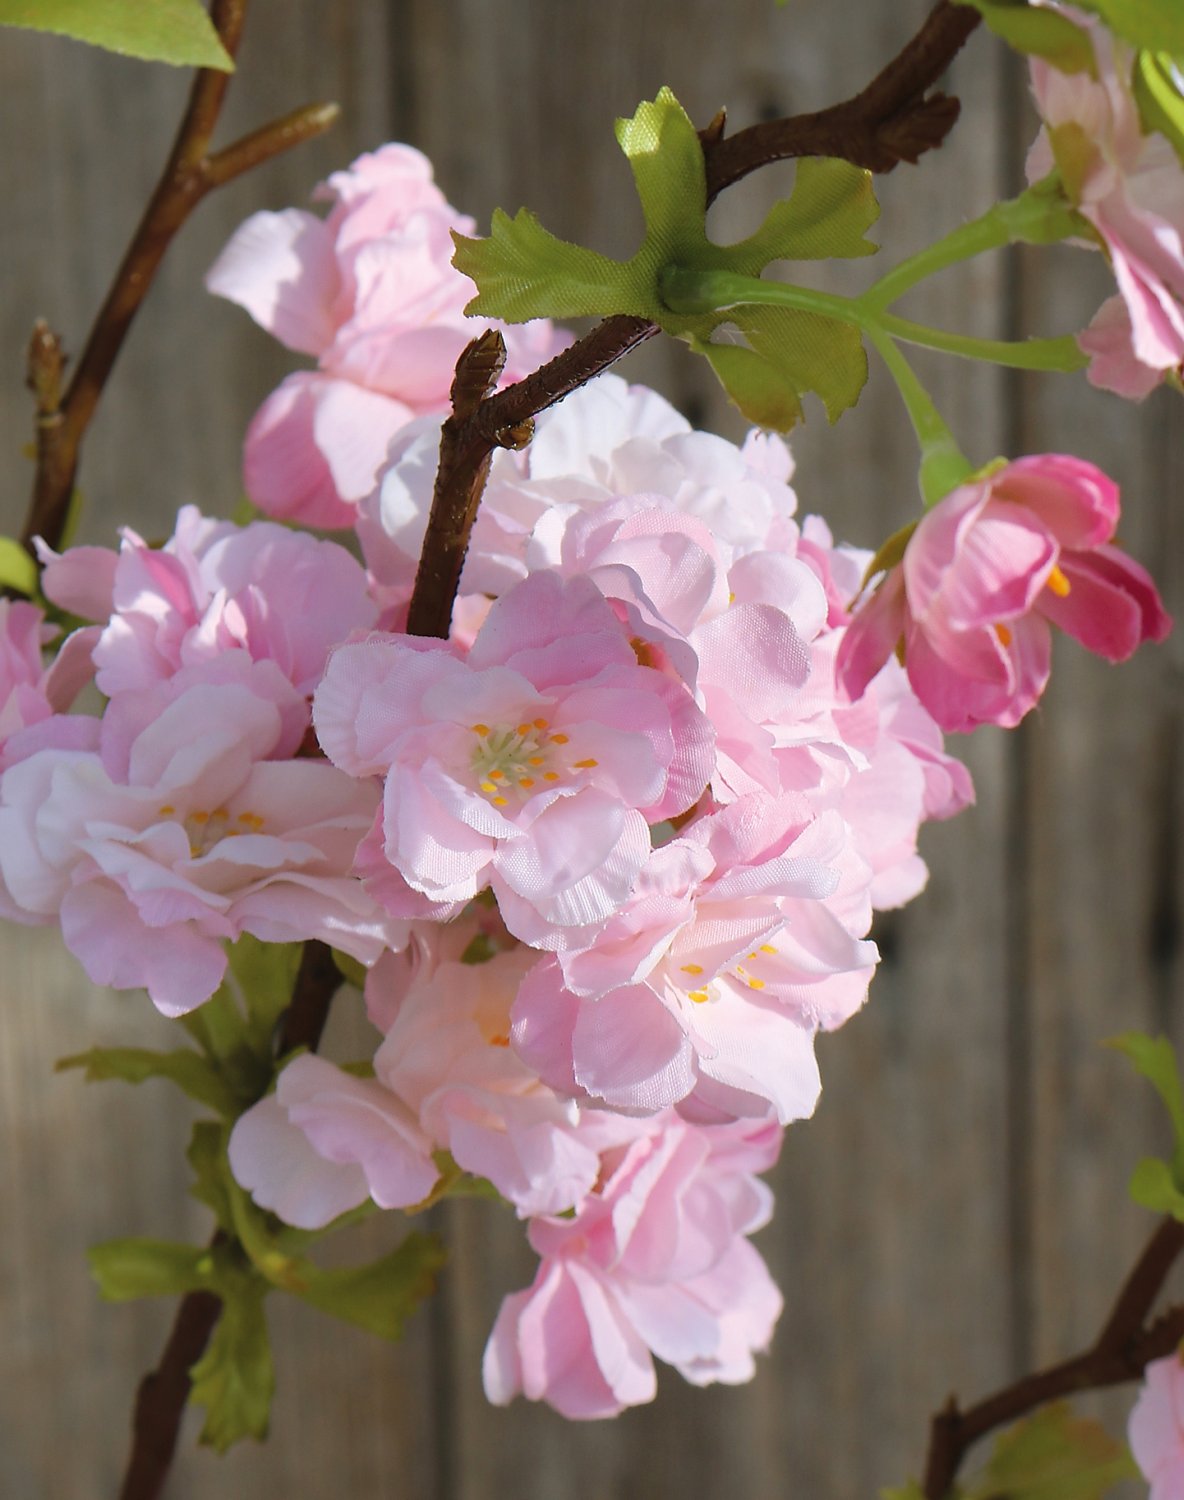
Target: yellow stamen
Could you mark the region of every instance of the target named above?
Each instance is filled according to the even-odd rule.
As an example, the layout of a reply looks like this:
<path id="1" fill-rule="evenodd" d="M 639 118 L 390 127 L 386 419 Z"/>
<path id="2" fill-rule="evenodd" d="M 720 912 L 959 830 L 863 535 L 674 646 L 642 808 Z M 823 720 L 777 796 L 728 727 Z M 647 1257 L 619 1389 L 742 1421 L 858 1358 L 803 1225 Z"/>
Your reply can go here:
<path id="1" fill-rule="evenodd" d="M 545 763 L 544 757 L 535 756 L 535 757 L 527 757 L 527 763 L 532 766 L 539 767 Z"/>
<path id="2" fill-rule="evenodd" d="M 688 992 L 688 998 L 697 1003 L 701 1003 L 705 1002 L 710 998 L 709 993 L 706 989 L 702 989 Z"/>
<path id="3" fill-rule="evenodd" d="M 569 738 L 566 734 L 556 733 L 550 737 L 555 744 L 565 744 L 569 742 Z"/>
<path id="4" fill-rule="evenodd" d="M 1071 590 L 1070 582 L 1059 566 L 1054 566 L 1047 580 L 1047 585 L 1054 594 L 1062 598 L 1067 597 Z"/>
<path id="5" fill-rule="evenodd" d="M 545 730 L 548 726 L 548 721 L 540 718 L 533 721 L 533 727 L 538 730 Z"/>
<path id="6" fill-rule="evenodd" d="M 496 796 L 491 799 L 494 805 L 499 806 L 503 806 L 507 805 L 508 799 L 503 796 Z"/>
<path id="7" fill-rule="evenodd" d="M 584 769 L 597 767 L 599 763 L 597 759 L 589 758 L 573 763 L 575 768 Z"/>
<path id="8" fill-rule="evenodd" d="M 490 780 L 495 781 L 503 779 L 505 774 L 501 769 L 491 769 L 488 774 Z"/>
<path id="9" fill-rule="evenodd" d="M 528 777 L 521 777 L 518 783 L 521 787 L 528 788 L 532 787 L 535 783 L 534 778 Z"/>
<path id="10" fill-rule="evenodd" d="M 998 622 L 995 626 L 996 634 L 1001 643 L 1005 648 L 1009 647 L 1012 641 L 1012 635 L 1008 627 Z"/>
<path id="11" fill-rule="evenodd" d="M 200 825 L 203 825 L 209 821 L 210 813 L 203 811 L 191 813 L 190 817 L 191 821 Z"/>
<path id="12" fill-rule="evenodd" d="M 750 978 L 747 980 L 749 987 L 755 990 L 763 990 L 765 987 L 765 981 L 754 978 Z"/>
<path id="13" fill-rule="evenodd" d="M 517 726 L 517 733 L 520 737 L 528 734 L 532 726 L 528 723 L 524 723 Z"/>
<path id="14" fill-rule="evenodd" d="M 488 793 L 494 793 L 497 789 L 496 785 L 490 781 L 486 781 L 479 784 L 481 791 Z"/>
<path id="15" fill-rule="evenodd" d="M 771 945 L 767 944 L 762 944 L 760 950 L 763 953 L 775 956 L 777 953 L 777 949 Z"/>
<path id="16" fill-rule="evenodd" d="M 168 804 L 164 804 L 158 810 L 158 815 L 166 817 L 174 815 L 176 811 L 175 806 Z"/>
<path id="17" fill-rule="evenodd" d="M 480 736 L 485 737 L 489 735 L 490 731 L 488 726 L 482 723 L 478 723 L 471 726 L 472 731 Z"/>
<path id="18" fill-rule="evenodd" d="M 681 966 L 682 972 L 697 976 L 703 972 L 703 967 L 697 964 L 692 963 Z"/>
<path id="19" fill-rule="evenodd" d="M 503 1034 L 494 1036 L 489 1038 L 489 1045 L 502 1048 L 508 1048 L 510 1045 L 510 1038 L 508 1034 Z"/>
<path id="20" fill-rule="evenodd" d="M 548 772 L 544 773 L 544 779 L 548 781 L 553 781 L 559 779 L 558 774 L 549 770 Z"/>

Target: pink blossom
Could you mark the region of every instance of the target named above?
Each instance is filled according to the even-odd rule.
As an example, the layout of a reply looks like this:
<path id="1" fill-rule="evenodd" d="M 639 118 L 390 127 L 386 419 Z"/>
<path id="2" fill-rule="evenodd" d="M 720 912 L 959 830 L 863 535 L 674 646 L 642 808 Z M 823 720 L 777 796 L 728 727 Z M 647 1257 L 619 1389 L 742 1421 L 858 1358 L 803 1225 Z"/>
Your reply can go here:
<path id="1" fill-rule="evenodd" d="M 1088 376 L 1093 383 L 1137 399 L 1184 362 L 1184 168 L 1166 137 L 1144 132 L 1131 84 L 1133 52 L 1094 17 L 1070 10 L 1069 15 L 1083 26 L 1093 46 L 1097 72 L 1061 73 L 1041 58 L 1031 58 L 1033 91 L 1046 126 L 1029 156 L 1028 173 L 1033 181 L 1059 165 L 1063 185 L 1075 207 L 1094 228 L 1109 257 L 1125 309 L 1125 319 L 1107 304 L 1081 342 L 1093 357 Z"/>
<path id="2" fill-rule="evenodd" d="M 773 1165 L 781 1131 L 768 1125 L 694 1127 L 671 1116 L 627 1145 L 605 1154 L 602 1186 L 569 1218 L 537 1218 L 530 1227 L 530 1241 L 543 1260 L 532 1287 L 505 1299 L 484 1353 L 484 1383 L 491 1402 L 505 1405 L 517 1394 L 546 1402 L 570 1419 L 600 1418 L 652 1399 L 656 1388 L 652 1359 L 655 1354 L 696 1384 L 744 1382 L 754 1374 L 754 1354 L 768 1346 L 782 1302 L 761 1258 L 744 1237 L 766 1222 L 772 1209 L 769 1191 L 750 1174 Z"/>
<path id="3" fill-rule="evenodd" d="M 329 649 L 354 631 L 371 627 L 378 612 L 368 595 L 364 571 L 344 548 L 269 522 L 255 522 L 243 527 L 203 517 L 194 506 L 180 510 L 173 536 L 160 548 L 152 548 L 126 530 L 118 558 L 97 548 L 72 549 L 59 558 L 50 553 L 43 580 L 47 595 L 63 608 L 106 621 L 94 651 L 98 687 L 109 696 L 155 685 L 183 668 L 216 662 L 232 651 L 243 651 L 251 660 L 272 662 L 302 696 L 309 696 L 322 674 Z"/>
<path id="4" fill-rule="evenodd" d="M 1050 661 L 1050 624 L 1055 624 L 1109 662 L 1127 659 L 1144 639 L 1163 640 L 1172 625 L 1148 574 L 1111 543 L 1119 513 L 1118 488 L 1094 466 L 1065 455 L 1041 455 L 1017 460 L 953 491 L 927 513 L 909 540 L 902 564 L 892 568 L 855 617 L 840 648 L 838 670 L 847 692 L 856 699 L 902 640 L 909 681 L 923 705 L 943 729 L 966 731 L 983 722 L 1012 727 L 1033 707 L 1046 686 Z"/>
<path id="5" fill-rule="evenodd" d="M 418 151 L 394 143 L 357 159 L 348 171 L 334 173 L 315 195 L 333 204 L 326 219 L 298 209 L 255 214 L 239 228 L 207 275 L 208 289 L 242 305 L 260 325 L 293 350 L 316 357 L 318 370 L 293 374 L 267 399 L 248 429 L 244 462 L 247 493 L 266 512 L 321 527 L 350 526 L 357 501 L 370 491 L 390 440 L 412 417 L 446 408 L 456 358 L 481 328 L 462 311 L 474 292 L 471 282 L 452 267 L 452 230 L 472 234 L 473 222 L 451 208 L 433 182 L 431 165 Z M 506 380 L 521 378 L 565 343 L 545 322 L 503 329 L 509 351 Z"/>
<path id="6" fill-rule="evenodd" d="M 245 1112 L 236 1123 L 229 1142 L 229 1159 L 234 1176 L 261 1206 L 271 1210 L 288 1223 L 304 1229 L 318 1229 L 370 1198 L 384 1208 L 407 1207 L 425 1199 L 439 1177 L 428 1138 L 420 1131 L 410 1110 L 378 1082 L 350 1075 L 319 1056 L 303 1055 L 290 1062 L 280 1074 L 276 1091 Z"/>
<path id="7" fill-rule="evenodd" d="M 383 852 L 411 896 L 398 915 L 424 915 L 422 903 L 463 903 L 490 885 L 510 931 L 533 942 L 543 929 L 601 921 L 625 901 L 650 848 L 649 823 L 682 813 L 700 797 L 712 764 L 711 727 L 683 687 L 639 664 L 615 615 L 591 582 L 541 572 L 496 601 L 467 656 L 439 643 L 397 635 L 343 647 L 334 654 L 314 701 L 314 722 L 328 758 L 354 776 L 384 775 Z"/>
<path id="8" fill-rule="evenodd" d="M 242 681 L 188 683 L 180 676 L 151 694 L 126 695 L 107 710 L 97 749 L 42 748 L 9 768 L 0 780 L 0 869 L 9 894 L 30 921 L 59 917 L 66 946 L 79 958 L 94 982 L 125 989 L 143 986 L 165 1014 L 181 1014 L 206 1000 L 219 985 L 227 963 L 222 944 L 247 931 L 267 942 L 318 937 L 369 963 L 403 936 L 349 873 L 357 843 L 372 818 L 377 792 L 320 762 L 271 760 L 285 733 L 281 710 Z M 135 723 L 121 715 L 128 698 L 135 700 Z"/>
<path id="9" fill-rule="evenodd" d="M 525 978 L 514 1006 L 512 1039 L 519 1054 L 554 1088 L 635 1113 L 652 1113 L 673 1104 L 732 1116 L 765 1114 L 771 1106 L 783 1123 L 811 1115 L 821 1088 L 812 1043 L 815 1030 L 840 1026 L 862 1004 L 876 959 L 875 947 L 857 936 L 868 926 L 867 873 L 840 818 L 833 812 L 815 818 L 800 800 L 748 797 L 694 823 L 681 838 L 653 853 L 629 904 L 600 928 L 571 939 L 568 951 L 537 965 Z"/>
<path id="10" fill-rule="evenodd" d="M 374 1060 L 375 1077 L 414 1112 L 420 1125 L 436 1146 L 448 1150 L 462 1168 L 488 1180 L 524 1215 L 562 1212 L 578 1204 L 594 1186 L 601 1166 L 596 1142 L 580 1131 L 580 1111 L 574 1103 L 559 1099 L 514 1053 L 510 1045 L 510 1009 L 519 984 L 536 955 L 519 948 L 476 964 L 444 962 L 427 979 L 410 987 Z"/>
<path id="11" fill-rule="evenodd" d="M 1134 1459 L 1151 1486 L 1149 1500 L 1178 1500 L 1184 1493 L 1184 1367 L 1179 1354 L 1175 1353 L 1149 1364 L 1145 1371 L 1145 1382 L 1129 1421 L 1128 1436 Z"/>
<path id="12" fill-rule="evenodd" d="M 537 419 L 535 438 L 525 451 L 495 453 L 462 577 L 462 593 L 500 594 L 531 569 L 560 566 L 559 543 L 568 518 L 585 511 L 595 518 L 605 505 L 623 497 L 645 498 L 631 509 L 663 510 L 696 523 L 698 534 L 712 537 L 712 554 L 725 574 L 735 558 L 767 545 L 795 510 L 790 453 L 779 438 L 753 433 L 741 448 L 714 434 L 692 430 L 686 420 L 655 391 L 606 375 L 592 381 Z M 422 543 L 439 452 L 439 422 L 424 420 L 406 429 L 394 443 L 376 489 L 361 505 L 358 527 L 369 568 L 377 584 L 392 601 L 407 597 Z"/>
<path id="13" fill-rule="evenodd" d="M 47 668 L 41 654 L 59 632 L 46 623 L 43 611 L 28 602 L 0 599 L 0 768 L 30 752 L 46 734 L 32 736 L 25 731 L 67 711 L 79 691 L 94 676 L 89 654 L 94 642 L 94 631 L 76 631 L 62 644 L 54 661 Z"/>

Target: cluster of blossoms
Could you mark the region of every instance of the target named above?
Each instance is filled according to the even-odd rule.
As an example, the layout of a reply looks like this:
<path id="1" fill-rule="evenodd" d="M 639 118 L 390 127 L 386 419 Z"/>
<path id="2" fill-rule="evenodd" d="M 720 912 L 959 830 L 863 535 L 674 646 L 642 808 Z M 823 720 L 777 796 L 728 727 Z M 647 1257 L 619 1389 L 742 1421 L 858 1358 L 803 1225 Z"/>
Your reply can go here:
<path id="1" fill-rule="evenodd" d="M 449 374 L 469 331 L 459 314 L 470 288 L 448 263 L 453 213 L 416 152 L 389 146 L 330 179 L 328 219 L 296 211 L 250 219 L 217 262 L 210 282 L 319 367 L 289 378 L 255 417 L 247 442 L 247 487 L 271 514 L 351 530 L 363 554 L 263 519 L 240 527 L 185 509 L 161 548 L 125 532 L 119 553 L 88 546 L 45 557 L 45 596 L 86 624 L 43 671 L 41 612 L 11 604 L 0 619 L 0 904 L 18 922 L 60 922 L 65 942 L 97 983 L 146 988 L 159 1010 L 177 1016 L 208 1000 L 226 970 L 225 942 L 322 940 L 361 963 L 377 1048 L 364 1070 L 302 1054 L 233 1129 L 230 1166 L 258 1203 L 293 1225 L 317 1229 L 365 1201 L 406 1209 L 430 1196 L 451 1162 L 490 1182 L 519 1215 L 541 1263 L 533 1285 L 506 1298 L 489 1340 L 483 1373 L 491 1400 L 543 1399 L 570 1417 L 603 1417 L 654 1395 L 654 1354 L 695 1382 L 746 1380 L 771 1336 L 781 1299 L 749 1237 L 772 1213 L 765 1184 L 787 1125 L 811 1115 L 821 1090 L 813 1040 L 860 1009 L 876 964 L 872 912 L 906 903 L 926 882 L 917 831 L 972 800 L 967 771 L 943 752 L 941 729 L 1018 720 L 1047 679 L 1049 621 L 1114 659 L 1167 628 L 1153 584 L 1112 545 L 1118 495 L 1099 472 L 1066 457 L 1024 459 L 955 492 L 916 529 L 902 564 L 854 618 L 870 555 L 837 545 L 819 518 L 797 519 L 789 450 L 757 432 L 740 447 L 692 428 L 656 393 L 605 375 L 541 418 L 530 449 L 494 456 L 448 641 L 414 638 L 403 629 L 426 518 Z M 560 347 L 551 328 L 514 334 L 511 374 Z M 67 712 L 90 677 L 104 698 L 101 715 Z"/>

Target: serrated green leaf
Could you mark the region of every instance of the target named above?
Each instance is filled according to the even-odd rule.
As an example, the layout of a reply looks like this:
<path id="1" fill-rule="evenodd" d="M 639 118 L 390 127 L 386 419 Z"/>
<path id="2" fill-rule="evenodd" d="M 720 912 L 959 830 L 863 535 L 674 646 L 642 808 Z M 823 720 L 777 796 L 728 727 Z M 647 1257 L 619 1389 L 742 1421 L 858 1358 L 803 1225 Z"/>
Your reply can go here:
<path id="1" fill-rule="evenodd" d="M 107 1242 L 90 1248 L 86 1255 L 104 1300 L 121 1301 L 154 1296 L 175 1296 L 201 1289 L 212 1289 L 214 1284 L 214 1260 L 208 1248 L 146 1238 L 132 1237 Z"/>
<path id="2" fill-rule="evenodd" d="M 264 1305 L 268 1285 L 250 1272 L 224 1266 L 219 1275 L 219 1292 L 223 1299 L 223 1309 L 202 1358 L 191 1368 L 191 1401 L 205 1408 L 206 1418 L 199 1440 L 221 1453 L 244 1437 L 265 1438 L 275 1382 Z"/>
<path id="3" fill-rule="evenodd" d="M 446 1251 L 438 1236 L 412 1233 L 393 1252 L 366 1266 L 341 1270 L 313 1269 L 305 1289 L 299 1293 L 302 1300 L 327 1313 L 392 1341 L 401 1338 L 407 1317 L 433 1292 L 437 1274 L 446 1261 Z"/>
<path id="4" fill-rule="evenodd" d="M 542 316 L 560 318 L 597 315 L 608 309 L 645 316 L 644 290 L 637 287 L 628 265 L 557 238 L 544 228 L 533 214 L 522 208 L 512 218 L 499 208 L 494 210 L 488 239 L 471 239 L 453 232 L 455 251 L 453 265 L 477 284 L 477 294 L 466 306 L 465 313 L 519 322 Z"/>
<path id="5" fill-rule="evenodd" d="M 990 29 L 1017 52 L 1042 57 L 1063 73 L 1088 72 L 1096 77 L 1096 64 L 1092 44 L 1086 32 L 1066 17 L 1050 10 L 1029 6 L 1025 0 L 955 0 L 955 3 L 969 5 L 979 12 Z"/>
<path id="6" fill-rule="evenodd" d="M 1066 1402 L 1049 1405 L 1000 1435 L 986 1469 L 966 1490 L 966 1500 L 1100 1500 L 1110 1485 L 1139 1475 L 1126 1447 L 1112 1438 L 1098 1423 L 1076 1417 Z"/>
<path id="7" fill-rule="evenodd" d="M 1184 98 L 1176 81 L 1179 74 L 1174 68 L 1184 71 L 1168 54 L 1143 51 L 1136 59 L 1133 81 L 1134 94 L 1144 128 L 1149 132 L 1157 131 L 1166 137 L 1184 164 Z"/>
<path id="8" fill-rule="evenodd" d="M 38 590 L 38 569 L 32 557 L 20 543 L 4 535 L 0 540 L 0 586 L 11 588 L 27 596 L 33 596 Z"/>
<path id="9" fill-rule="evenodd" d="M 56 1065 L 55 1071 L 84 1068 L 87 1081 L 119 1080 L 136 1085 L 152 1078 L 163 1078 L 175 1084 L 189 1097 L 232 1119 L 241 1107 L 234 1093 L 207 1059 L 195 1052 L 182 1048 L 168 1053 L 138 1048 L 93 1048 L 87 1052 L 60 1059 Z"/>
<path id="10" fill-rule="evenodd" d="M 1105 1044 L 1125 1054 L 1140 1074 L 1152 1084 L 1167 1109 L 1172 1122 L 1175 1144 L 1171 1173 L 1177 1185 L 1184 1189 L 1184 1096 L 1175 1051 L 1166 1037 L 1153 1038 L 1133 1031 L 1111 1039 Z"/>
<path id="11" fill-rule="evenodd" d="M 1114 34 L 1138 48 L 1184 57 L 1184 9 L 1179 0 L 1074 0 L 1080 8 L 1098 15 Z"/>
<path id="12" fill-rule="evenodd" d="M 200 0 L 0 0 L 0 24 L 52 32 L 126 55 L 178 65 L 209 67 L 230 72 L 235 65 L 225 50 Z"/>
<path id="13" fill-rule="evenodd" d="M 807 260 L 833 258 L 857 258 L 876 253 L 879 247 L 865 237 L 868 229 L 878 220 L 880 211 L 869 172 L 838 158 L 804 158 L 798 163 L 792 196 L 774 205 L 756 234 L 727 249 L 736 261 L 753 257 L 763 266 L 774 260 Z"/>
<path id="14" fill-rule="evenodd" d="M 625 313 L 648 318 L 708 357 L 734 400 L 753 421 L 785 429 L 801 417 L 800 395 L 808 390 L 821 396 L 832 419 L 856 399 L 867 375 L 859 334 L 829 319 L 783 310 L 675 313 L 661 295 L 665 277 L 674 269 L 690 272 L 726 271 L 757 278 L 773 260 L 863 256 L 877 248 L 864 237 L 879 213 L 868 172 L 839 160 L 800 161 L 792 197 L 773 206 L 757 233 L 731 246 L 716 245 L 706 234 L 706 184 L 701 144 L 691 121 L 669 89 L 662 89 L 655 100 L 641 103 L 632 117 L 617 122 L 617 139 L 630 162 L 647 229 L 641 246 L 628 261 L 617 261 L 556 239 L 524 210 L 511 219 L 498 210 L 488 240 L 456 239 L 455 265 L 476 282 L 479 292 L 466 311 L 516 321 L 532 317 Z M 728 323 L 751 333 L 749 350 L 712 335 Z"/>
<path id="15" fill-rule="evenodd" d="M 1184 1195 L 1176 1185 L 1170 1165 L 1160 1158 L 1144 1158 L 1135 1166 L 1129 1185 L 1130 1195 L 1133 1201 L 1153 1212 L 1168 1214 L 1184 1223 Z"/>

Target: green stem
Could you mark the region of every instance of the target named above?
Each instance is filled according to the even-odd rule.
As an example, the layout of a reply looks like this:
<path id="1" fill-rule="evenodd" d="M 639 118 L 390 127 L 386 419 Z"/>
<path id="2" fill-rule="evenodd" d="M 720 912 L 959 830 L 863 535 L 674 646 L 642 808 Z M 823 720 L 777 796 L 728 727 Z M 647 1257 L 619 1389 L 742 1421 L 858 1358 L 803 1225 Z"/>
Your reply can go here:
<path id="1" fill-rule="evenodd" d="M 868 335 L 896 384 L 914 428 L 921 451 L 919 485 L 926 508 L 935 504 L 971 474 L 973 467 L 963 453 L 925 388 L 889 335 L 880 329 L 868 329 Z"/>
<path id="2" fill-rule="evenodd" d="M 1068 373 L 1088 364 L 1088 358 L 1072 335 L 1050 338 L 1033 338 L 1021 341 L 1009 341 L 986 339 L 934 329 L 886 312 L 877 312 L 876 319 L 880 327 L 901 341 L 967 358 L 1014 368 Z M 859 299 L 865 309 L 868 305 L 865 299 Z"/>
<path id="3" fill-rule="evenodd" d="M 938 501 L 972 472 L 972 468 L 914 371 L 892 341 L 896 336 L 923 343 L 933 331 L 867 308 L 858 301 L 825 292 L 723 272 L 699 272 L 671 266 L 661 276 L 661 294 L 666 305 L 674 312 L 690 314 L 724 310 L 735 305 L 758 304 L 788 307 L 840 320 L 858 327 L 878 351 L 897 385 L 921 446 L 920 488 L 927 507 Z M 946 348 L 950 342 L 979 344 L 991 341 L 963 340 L 957 335 L 938 335 Z"/>
<path id="4" fill-rule="evenodd" d="M 854 299 L 809 288 L 721 271 L 700 272 L 671 266 L 662 274 L 661 293 L 666 306 L 676 313 L 690 314 L 720 311 L 739 305 L 771 305 L 815 313 L 854 325 L 871 338 L 876 332 L 887 333 L 904 341 L 962 357 L 1024 369 L 1067 372 L 1082 367 L 1087 361 L 1072 336 L 1016 341 L 991 340 L 931 328 L 890 314 L 869 303 L 868 295 Z"/>
<path id="5" fill-rule="evenodd" d="M 1055 173 L 1014 199 L 998 203 L 980 217 L 956 229 L 932 245 L 899 263 L 859 299 L 872 310 L 884 309 L 924 279 L 966 259 L 1017 242 L 1049 244 L 1083 231 L 1083 224 L 1064 199 Z"/>

